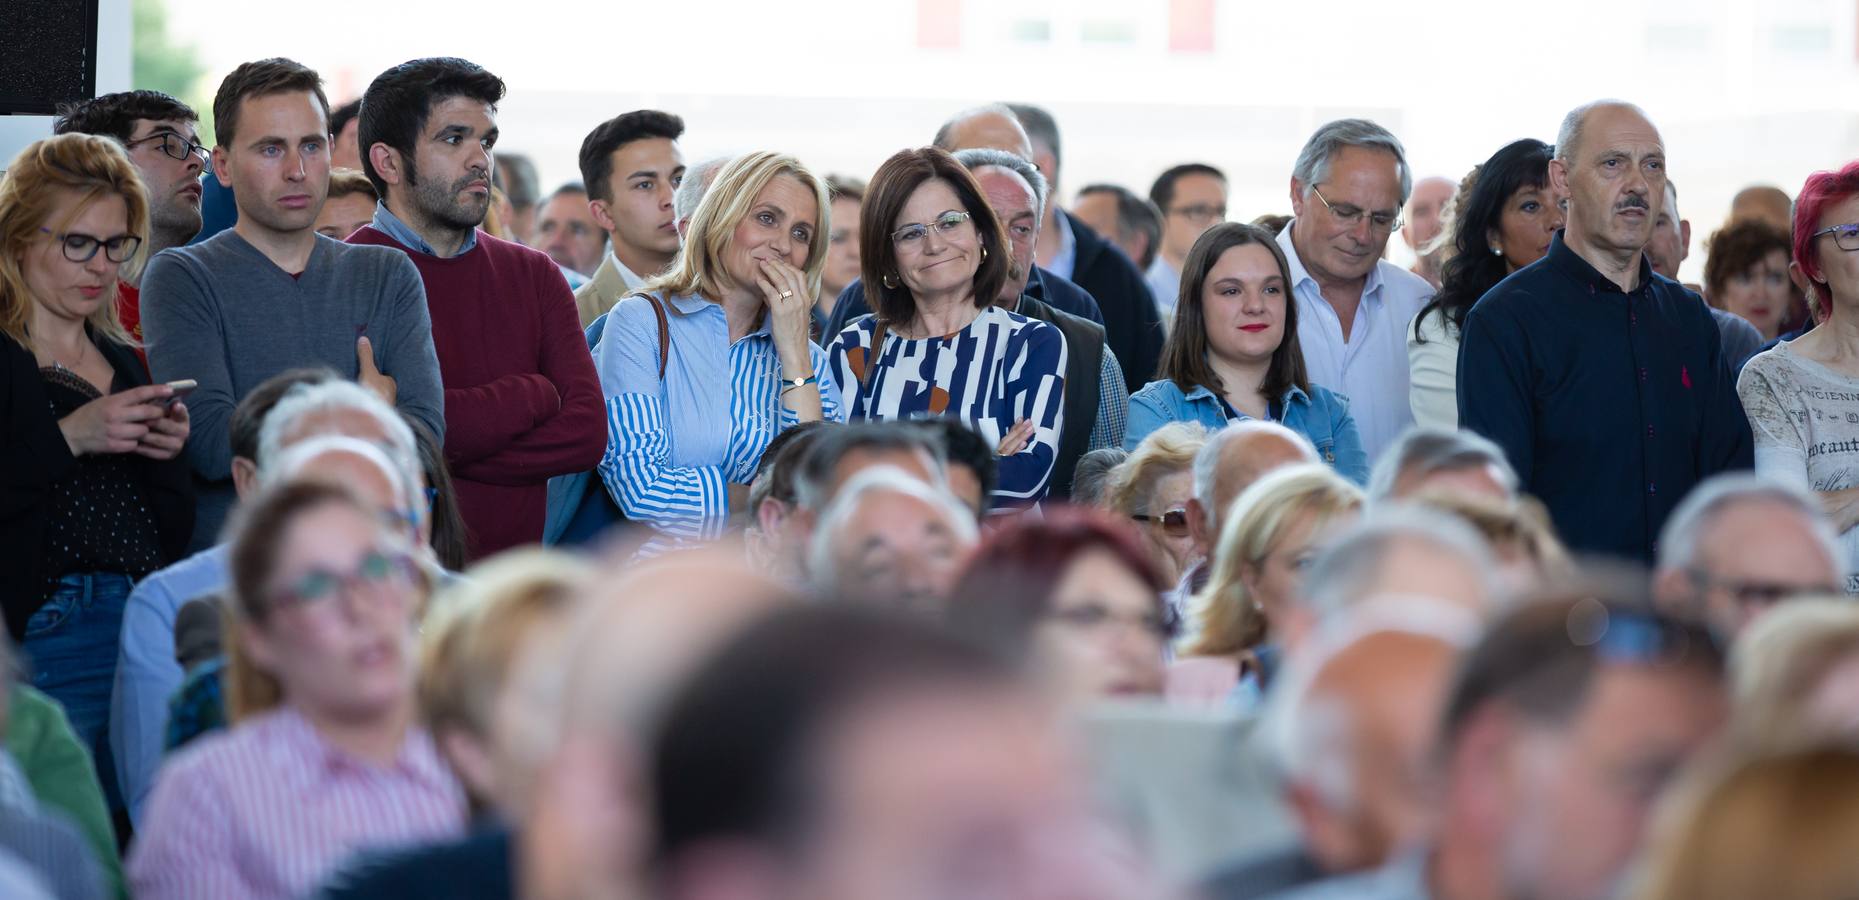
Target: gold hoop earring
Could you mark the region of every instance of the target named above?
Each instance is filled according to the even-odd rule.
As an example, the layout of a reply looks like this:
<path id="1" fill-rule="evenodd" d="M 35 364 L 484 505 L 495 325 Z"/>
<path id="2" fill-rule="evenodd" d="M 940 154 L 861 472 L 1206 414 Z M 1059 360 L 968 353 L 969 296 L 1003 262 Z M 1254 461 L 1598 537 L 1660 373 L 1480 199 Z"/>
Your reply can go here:
<path id="1" fill-rule="evenodd" d="M 980 248 L 981 256 L 982 260 L 986 260 L 988 253 L 988 248 L 984 243 Z"/>
<path id="2" fill-rule="evenodd" d="M 892 275 L 887 273 L 881 277 L 881 283 L 888 289 L 897 289 L 899 285 Z"/>

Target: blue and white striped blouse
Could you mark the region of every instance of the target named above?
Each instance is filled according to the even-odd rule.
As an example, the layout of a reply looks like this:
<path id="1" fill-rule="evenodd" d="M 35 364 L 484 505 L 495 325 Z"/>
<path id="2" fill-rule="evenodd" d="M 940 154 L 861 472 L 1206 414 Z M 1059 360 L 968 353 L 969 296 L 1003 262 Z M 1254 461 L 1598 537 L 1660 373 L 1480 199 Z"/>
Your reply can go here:
<path id="1" fill-rule="evenodd" d="M 1021 419 L 1034 420 L 1037 430 L 1025 450 L 1001 459 L 994 506 L 1038 501 L 1045 496 L 1056 457 L 1062 417 L 1066 347 L 1062 333 L 1053 325 L 989 306 L 969 326 L 949 336 L 912 340 L 888 331 L 874 367 L 861 385 L 876 325 L 870 314 L 853 321 L 833 342 L 828 354 L 832 372 L 848 402 L 848 419 L 889 420 L 948 416 L 967 422 L 993 447 Z"/>
<path id="2" fill-rule="evenodd" d="M 662 383 L 659 377 L 659 326 L 649 300 L 633 295 L 616 304 L 593 355 L 606 399 L 609 443 L 597 470 L 611 495 L 631 520 L 646 522 L 671 542 L 654 541 L 654 548 L 712 539 L 723 533 L 729 513 L 726 485 L 750 483 L 766 446 L 779 431 L 798 423 L 797 415 L 780 405 L 780 366 L 766 316 L 759 329 L 731 343 L 723 306 L 698 297 L 671 297 L 666 305 L 669 351 Z M 816 345 L 809 344 L 814 373 L 819 379 L 824 419 L 842 419 L 838 391 L 827 374 L 825 353 Z"/>

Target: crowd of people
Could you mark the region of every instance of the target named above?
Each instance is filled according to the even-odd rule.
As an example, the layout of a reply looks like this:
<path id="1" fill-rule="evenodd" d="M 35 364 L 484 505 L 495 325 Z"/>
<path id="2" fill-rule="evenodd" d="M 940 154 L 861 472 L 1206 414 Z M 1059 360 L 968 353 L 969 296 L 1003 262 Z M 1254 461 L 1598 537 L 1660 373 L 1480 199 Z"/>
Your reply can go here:
<path id="1" fill-rule="evenodd" d="M 194 108 L 156 91 L 114 93 L 71 106 L 0 175 L 0 355 L 4 355 L 0 595 L 0 895 L 23 898 L 979 898 L 1845 899 L 1858 888 L 1859 682 L 1859 308 L 1859 161 L 1807 175 L 1795 196 L 1754 186 L 1710 240 L 1702 286 L 1675 280 L 1692 241 L 1657 126 L 1631 103 L 1597 100 L 1501 148 L 1463 177 L 1416 177 L 1398 136 L 1363 118 L 1324 123 L 1287 164 L 1286 209 L 1229 210 L 1226 174 L 1200 161 L 1168 167 L 1147 191 L 1089 184 L 1063 203 L 1060 123 L 1040 106 L 997 103 L 960 111 L 867 173 L 817 173 L 793 147 L 686 163 L 678 113 L 635 109 L 593 125 L 577 156 L 581 178 L 544 194 L 529 159 L 500 150 L 501 78 L 462 58 L 413 59 L 333 109 L 314 69 L 276 57 L 240 65 L 219 84 L 207 146 Z M 1416 262 L 1389 261 L 1397 233 Z"/>

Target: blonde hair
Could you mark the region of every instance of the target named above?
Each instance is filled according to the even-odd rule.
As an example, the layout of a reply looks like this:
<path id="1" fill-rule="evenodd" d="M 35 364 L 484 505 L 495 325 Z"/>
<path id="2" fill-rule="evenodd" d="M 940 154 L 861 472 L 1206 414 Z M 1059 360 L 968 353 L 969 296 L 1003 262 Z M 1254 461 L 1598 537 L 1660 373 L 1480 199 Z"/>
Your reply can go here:
<path id="1" fill-rule="evenodd" d="M 1841 660 L 1859 658 L 1859 608 L 1847 597 L 1791 600 L 1760 617 L 1743 632 L 1731 649 L 1730 670 L 1736 735 L 1746 744 L 1771 747 L 1798 744 L 1804 740 L 1830 736 L 1859 737 L 1855 735 L 1827 735 L 1827 726 L 1814 724 L 1808 707 L 1820 682 Z"/>
<path id="2" fill-rule="evenodd" d="M 1237 497 L 1228 513 L 1213 555 L 1211 576 L 1204 590 L 1189 601 L 1196 629 L 1182 652 L 1190 656 L 1231 656 L 1252 648 L 1264 640 L 1269 623 L 1243 583 L 1242 574 L 1259 568 L 1283 537 L 1283 532 L 1304 514 L 1313 514 L 1317 530 L 1342 514 L 1358 511 L 1366 500 L 1362 489 L 1322 464 L 1307 463 L 1281 467 L 1262 476 Z"/>
<path id="3" fill-rule="evenodd" d="M 1569 572 L 1570 557 L 1565 546 L 1556 535 L 1546 509 L 1540 501 L 1526 495 L 1507 502 L 1484 496 L 1445 491 L 1427 491 L 1413 497 L 1413 502 L 1453 515 L 1470 525 L 1499 556 L 1505 548 L 1515 548 L 1545 576 L 1558 576 Z"/>
<path id="4" fill-rule="evenodd" d="M 1758 896 L 1778 900 L 1828 900 L 1853 896 L 1859 881 L 1859 814 L 1859 752 L 1849 747 L 1822 746 L 1774 754 L 1736 757 L 1694 770 L 1658 812 L 1640 886 L 1629 894 L 1639 900 L 1742 900 Z"/>
<path id="5" fill-rule="evenodd" d="M 119 269 L 119 278 L 132 279 L 142 270 L 149 244 L 150 219 L 148 194 L 137 170 L 121 146 L 109 137 L 73 133 L 47 138 L 30 144 L 13 159 L 0 182 L 0 332 L 28 350 L 34 349 L 28 330 L 34 304 L 19 261 L 28 246 L 44 236 L 41 227 L 58 234 L 93 202 L 110 195 L 123 197 L 127 209 L 128 233 L 141 239 L 136 254 Z M 111 340 L 133 347 L 137 344 L 120 323 L 113 296 L 87 318 L 93 330 Z M 53 209 L 71 193 L 80 196 L 77 206 L 63 221 L 52 222 Z"/>
<path id="6" fill-rule="evenodd" d="M 693 214 L 683 248 L 667 272 L 647 282 L 640 290 L 683 296 L 695 295 L 720 302 L 730 286 L 723 262 L 733 244 L 735 227 L 752 212 L 757 196 L 775 178 L 784 175 L 795 178 L 814 195 L 819 211 L 808 245 L 808 254 L 804 271 L 806 296 L 818 296 L 830 238 L 828 226 L 830 199 L 825 184 L 793 156 L 767 151 L 757 151 L 738 156 L 723 167 Z"/>
<path id="7" fill-rule="evenodd" d="M 1175 422 L 1165 425 L 1148 435 L 1128 457 L 1111 471 L 1105 495 L 1109 509 L 1125 515 L 1159 513 L 1148 507 L 1157 484 L 1165 477 L 1191 471 L 1194 459 L 1212 433 L 1204 426 L 1191 422 Z"/>

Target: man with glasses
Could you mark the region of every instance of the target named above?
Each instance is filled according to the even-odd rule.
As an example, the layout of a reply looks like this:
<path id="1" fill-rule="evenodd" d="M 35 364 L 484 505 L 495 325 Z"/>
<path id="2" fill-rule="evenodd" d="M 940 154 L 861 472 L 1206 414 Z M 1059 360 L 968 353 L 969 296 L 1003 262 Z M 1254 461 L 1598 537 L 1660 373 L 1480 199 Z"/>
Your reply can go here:
<path id="1" fill-rule="evenodd" d="M 1676 509 L 1661 535 L 1655 584 L 1659 601 L 1674 613 L 1688 614 L 1705 622 L 1726 644 L 1776 604 L 1800 596 L 1841 594 L 1845 585 L 1844 554 L 1819 502 L 1796 487 L 1746 473 L 1720 475 L 1703 483 Z"/>
<path id="2" fill-rule="evenodd" d="M 1277 238 L 1289 261 L 1298 313 L 1298 335 L 1310 381 L 1346 395 L 1370 463 L 1414 420 L 1408 400 L 1409 368 L 1406 340 L 1407 327 L 1433 292 L 1423 279 L 1382 258 L 1391 234 L 1401 226 L 1401 212 L 1412 190 L 1412 176 L 1402 143 L 1383 127 L 1365 120 L 1347 119 L 1326 123 L 1314 133 L 1297 157 L 1289 186 L 1294 217 Z"/>
<path id="3" fill-rule="evenodd" d="M 209 151 L 198 142 L 197 115 L 186 103 L 158 91 L 140 90 L 108 94 L 63 108 L 54 125 L 54 134 L 80 133 L 111 137 L 123 144 L 148 189 L 150 213 L 148 257 L 189 242 L 201 230 L 202 174 Z M 118 310 L 123 326 L 138 340 L 142 338 L 139 285 L 125 280 L 119 293 Z"/>
<path id="4" fill-rule="evenodd" d="M 1178 299 L 1180 277 L 1188 254 L 1201 234 L 1226 219 L 1228 190 L 1226 179 L 1221 171 L 1209 165 L 1198 163 L 1187 163 L 1172 167 L 1161 174 L 1151 186 L 1150 198 L 1162 215 L 1162 233 L 1158 252 L 1146 271 L 1145 279 L 1154 295 L 1158 311 L 1164 321 L 1170 320 Z"/>
<path id="5" fill-rule="evenodd" d="M 1521 479 L 1521 489 L 1543 501 L 1571 549 L 1652 563 L 1661 527 L 1692 487 L 1717 472 L 1752 467 L 1752 436 L 1715 323 L 1694 294 L 1654 273 L 1646 254 L 1665 195 L 1666 173 L 1663 141 L 1654 125 L 1632 105 L 1604 100 L 1578 108 L 1564 120 L 1548 171 L 1553 191 L 1568 198 L 1567 227 L 1553 238 L 1547 256 L 1492 289 L 1475 305 L 1464 326 L 1457 380 L 1460 425 L 1498 443 Z"/>

